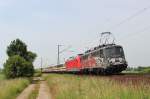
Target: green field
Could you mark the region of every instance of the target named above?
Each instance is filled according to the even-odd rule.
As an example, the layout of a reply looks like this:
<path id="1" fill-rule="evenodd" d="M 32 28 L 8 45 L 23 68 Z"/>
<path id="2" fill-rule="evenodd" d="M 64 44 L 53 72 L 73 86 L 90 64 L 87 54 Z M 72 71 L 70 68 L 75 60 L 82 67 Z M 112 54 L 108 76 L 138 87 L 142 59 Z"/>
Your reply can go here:
<path id="1" fill-rule="evenodd" d="M 99 77 L 93 76 L 95 77 L 89 76 L 83 76 L 64 74 L 51 74 L 47 75 L 43 75 L 46 80 L 50 88 L 52 96 L 55 99 L 150 99 L 150 84 L 147 84 L 149 83 L 143 81 L 137 85 L 132 83 L 132 81 L 125 83 L 123 82 L 121 83 L 109 78 L 110 77 Z"/>
<path id="2" fill-rule="evenodd" d="M 5 79 L 5 76 L 4 75 L 0 73 L 0 81 Z"/>
<path id="3" fill-rule="evenodd" d="M 1 73 L 0 75 L 0 99 L 15 99 L 20 92 L 22 92 L 23 89 L 28 86 L 30 82 L 29 81 L 29 80 L 25 78 L 11 79 L 8 80 L 6 79 L 5 78 Z"/>

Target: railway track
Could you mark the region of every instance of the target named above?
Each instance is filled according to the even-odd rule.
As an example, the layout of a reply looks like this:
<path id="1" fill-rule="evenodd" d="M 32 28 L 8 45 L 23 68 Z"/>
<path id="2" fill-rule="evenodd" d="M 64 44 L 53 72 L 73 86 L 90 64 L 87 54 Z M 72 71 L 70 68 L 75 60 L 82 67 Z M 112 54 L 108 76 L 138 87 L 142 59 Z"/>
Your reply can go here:
<path id="1" fill-rule="evenodd" d="M 109 79 L 115 81 L 115 82 L 127 85 L 129 84 L 136 85 L 138 86 L 140 83 L 145 84 L 149 86 L 150 86 L 150 74 L 131 74 L 127 73 L 129 74 L 122 73 L 121 74 L 109 75 L 96 75 L 90 74 L 92 75 L 78 75 L 82 77 L 83 76 L 94 77 L 99 78 L 97 79 L 104 78 Z"/>
<path id="2" fill-rule="evenodd" d="M 84 76 L 91 77 L 104 78 L 108 78 L 108 79 L 116 81 L 120 83 L 134 83 L 132 84 L 136 85 L 140 83 L 144 83 L 143 82 L 150 85 L 150 74 L 146 74 L 134 73 L 122 73 L 110 75 L 97 75 L 93 73 L 89 74 L 78 74 L 80 73 L 76 74 L 75 74 L 63 71 L 64 72 L 60 71 L 61 72 L 56 71 L 53 71 L 49 72 L 44 72 L 48 74 L 52 73 L 63 74 L 61 75 L 66 74 L 72 74 L 73 75 L 83 77 L 81 76 L 86 77 Z"/>
<path id="3" fill-rule="evenodd" d="M 42 73 L 56 73 L 60 74 L 58 73 L 62 74 L 60 73 L 65 74 L 73 74 L 84 75 L 88 75 L 99 76 L 103 76 L 105 75 L 100 75 L 102 74 L 88 73 L 75 73 L 66 71 L 65 69 L 63 70 L 55 69 L 57 70 L 43 70 Z M 142 73 L 118 73 L 116 74 L 106 74 L 105 76 L 133 76 L 133 77 L 136 76 L 145 76 L 149 77 L 150 75 L 150 73 L 144 73 L 146 74 Z"/>

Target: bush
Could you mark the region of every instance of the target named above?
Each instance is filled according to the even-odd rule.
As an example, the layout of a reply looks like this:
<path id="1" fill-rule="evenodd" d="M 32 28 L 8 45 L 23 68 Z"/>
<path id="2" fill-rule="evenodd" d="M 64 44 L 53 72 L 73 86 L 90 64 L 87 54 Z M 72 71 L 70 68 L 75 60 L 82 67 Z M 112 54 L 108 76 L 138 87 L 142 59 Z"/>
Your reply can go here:
<path id="1" fill-rule="evenodd" d="M 9 59 L 5 62 L 7 63 L 4 63 L 4 73 L 7 78 L 24 77 L 27 77 L 32 76 L 34 72 L 33 65 L 33 64 L 27 61 L 23 58 L 18 55 L 14 55 L 14 56 L 7 58 Z"/>
<path id="2" fill-rule="evenodd" d="M 28 51 L 27 46 L 24 42 L 19 39 L 15 39 L 17 40 L 12 41 L 10 45 L 7 48 L 7 54 L 9 58 L 8 59 L 6 62 L 5 64 L 4 62 L 4 73 L 7 78 L 23 77 L 28 77 L 33 76 L 34 72 L 33 63 L 35 59 L 37 56 L 36 54 L 30 51 Z"/>

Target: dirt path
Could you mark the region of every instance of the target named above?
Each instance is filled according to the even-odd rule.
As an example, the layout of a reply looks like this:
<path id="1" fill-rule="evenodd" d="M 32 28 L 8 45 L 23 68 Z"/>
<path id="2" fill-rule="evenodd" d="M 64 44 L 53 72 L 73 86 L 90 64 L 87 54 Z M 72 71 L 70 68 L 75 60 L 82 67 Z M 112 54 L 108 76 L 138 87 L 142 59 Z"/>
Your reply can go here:
<path id="1" fill-rule="evenodd" d="M 26 88 L 25 89 L 16 99 L 28 99 L 30 94 L 33 92 L 36 87 L 37 85 L 38 87 L 37 81 L 40 85 L 39 92 L 36 99 L 51 99 L 51 96 L 49 88 L 46 83 L 47 82 L 43 81 L 43 79 L 39 77 L 35 77 L 37 78 L 33 78 L 33 84 L 31 84 Z"/>
<path id="2" fill-rule="evenodd" d="M 36 85 L 37 84 L 32 84 L 28 86 L 16 99 L 28 99 L 28 97 L 30 94 L 34 89 Z"/>
<path id="3" fill-rule="evenodd" d="M 50 91 L 48 86 L 47 85 L 45 81 L 41 81 L 40 85 L 39 94 L 37 98 L 38 99 L 51 99 Z"/>

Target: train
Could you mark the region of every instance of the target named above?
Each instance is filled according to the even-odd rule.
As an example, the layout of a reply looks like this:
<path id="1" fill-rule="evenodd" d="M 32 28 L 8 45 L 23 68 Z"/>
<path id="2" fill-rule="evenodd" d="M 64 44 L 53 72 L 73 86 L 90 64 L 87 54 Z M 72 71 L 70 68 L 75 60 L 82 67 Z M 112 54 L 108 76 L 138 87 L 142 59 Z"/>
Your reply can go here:
<path id="1" fill-rule="evenodd" d="M 79 54 L 74 57 L 72 57 L 66 60 L 64 64 L 60 64 L 55 66 L 44 69 L 44 72 L 48 72 L 65 73 L 75 73 L 94 74 L 116 74 L 121 72 L 127 68 L 128 64 L 126 60 L 123 48 L 121 45 L 118 45 L 114 43 L 115 38 L 114 37 L 111 32 L 104 32 L 102 33 L 101 34 L 100 43 L 98 46 L 91 48 L 93 49 L 88 50 L 81 54 Z M 112 37 L 113 38 L 111 42 L 108 40 Z"/>
<path id="2" fill-rule="evenodd" d="M 74 57 L 72 57 L 66 60 L 65 63 L 57 66 L 51 67 L 50 68 L 45 70 L 45 72 L 50 72 L 63 73 L 75 73 L 92 74 L 116 74 L 121 72 L 126 69 L 128 65 L 126 60 L 123 48 L 121 45 L 111 44 L 104 44 L 93 48 L 93 49 L 88 50 L 81 54 L 79 54 Z"/>
<path id="3" fill-rule="evenodd" d="M 70 72 L 79 73 L 87 73 L 104 74 L 114 74 L 119 73 L 126 69 L 128 65 L 127 66 L 127 62 L 125 58 L 123 47 L 119 45 L 113 44 L 105 44 L 107 45 L 102 45 L 92 48 L 94 49 L 88 50 L 82 54 L 78 54 L 76 57 L 69 59 L 65 62 L 66 70 L 66 71 Z"/>

